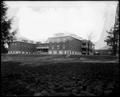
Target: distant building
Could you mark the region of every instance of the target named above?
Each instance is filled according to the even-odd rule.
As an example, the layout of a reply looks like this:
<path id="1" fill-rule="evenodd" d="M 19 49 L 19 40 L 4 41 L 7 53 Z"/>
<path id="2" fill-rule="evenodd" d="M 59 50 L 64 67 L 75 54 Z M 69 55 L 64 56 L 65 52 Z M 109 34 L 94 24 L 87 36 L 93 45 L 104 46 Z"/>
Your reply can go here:
<path id="1" fill-rule="evenodd" d="M 112 51 L 110 47 L 108 46 L 104 46 L 103 48 L 95 50 L 95 54 L 98 55 L 111 55 L 112 54 L 111 50 Z"/>
<path id="2" fill-rule="evenodd" d="M 89 40 L 83 40 L 82 43 L 82 47 L 81 45 L 82 49 L 82 55 L 93 55 L 94 53 L 94 44 Z"/>
<path id="3" fill-rule="evenodd" d="M 33 54 L 36 50 L 35 45 L 37 44 L 28 43 L 24 41 L 25 42 L 21 41 L 18 41 L 16 40 L 12 42 L 11 43 L 8 50 L 8 54 Z"/>
<path id="4" fill-rule="evenodd" d="M 61 37 L 53 37 L 48 39 L 49 43 L 49 54 L 60 54 L 75 55 L 81 55 L 81 50 L 82 40 L 80 40 L 70 36 L 65 36 Z"/>
<path id="5" fill-rule="evenodd" d="M 66 35 L 68 36 L 59 36 L 59 37 L 57 36 L 48 38 L 47 43 L 29 43 L 26 41 L 22 42 L 24 41 L 15 41 L 11 42 L 11 45 L 10 43 L 8 54 L 49 54 L 56 55 L 54 54 L 64 55 L 93 55 L 94 53 L 94 46 L 92 42 L 87 40 L 84 40 L 79 37 L 77 37 Z"/>

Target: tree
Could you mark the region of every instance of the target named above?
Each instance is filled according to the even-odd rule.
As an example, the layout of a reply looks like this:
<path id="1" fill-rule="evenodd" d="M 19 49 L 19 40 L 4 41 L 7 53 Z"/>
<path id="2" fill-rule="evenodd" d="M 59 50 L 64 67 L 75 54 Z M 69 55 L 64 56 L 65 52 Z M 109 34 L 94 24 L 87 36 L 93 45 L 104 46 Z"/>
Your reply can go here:
<path id="1" fill-rule="evenodd" d="M 115 55 L 119 53 L 119 5 L 117 5 L 117 7 L 116 14 L 114 27 L 109 30 L 111 31 L 107 31 L 108 35 L 106 40 L 104 41 L 107 42 L 107 46 L 108 44 L 111 48 L 112 46 L 112 54 Z"/>
<path id="2" fill-rule="evenodd" d="M 5 44 L 8 44 L 8 46 L 11 40 L 12 42 L 13 33 L 10 33 L 11 25 L 11 20 L 13 19 L 9 19 L 8 21 L 6 14 L 7 9 L 8 9 L 6 5 L 5 6 L 5 2 L 2 1 L 1 4 L 1 53 L 7 53 L 7 47 L 6 49 Z"/>

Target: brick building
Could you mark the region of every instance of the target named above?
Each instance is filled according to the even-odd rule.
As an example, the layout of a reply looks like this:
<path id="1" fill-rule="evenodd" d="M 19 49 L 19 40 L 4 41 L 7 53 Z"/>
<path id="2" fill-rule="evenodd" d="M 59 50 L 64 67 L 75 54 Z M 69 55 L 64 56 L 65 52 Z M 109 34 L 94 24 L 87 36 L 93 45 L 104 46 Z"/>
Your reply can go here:
<path id="1" fill-rule="evenodd" d="M 63 36 L 61 37 L 53 37 L 48 39 L 49 43 L 49 52 L 47 53 L 52 54 L 60 54 L 75 55 L 81 55 L 81 50 L 82 40 L 74 38 L 75 37 L 69 36 Z"/>
<path id="2" fill-rule="evenodd" d="M 36 46 L 35 48 L 36 44 L 26 42 L 20 41 L 16 41 L 16 40 L 12 42 L 11 43 L 8 50 L 8 54 L 34 54 L 36 51 Z"/>
<path id="3" fill-rule="evenodd" d="M 82 40 L 82 47 L 81 45 L 82 49 L 82 55 L 93 55 L 94 53 L 94 45 L 91 41 L 87 40 Z"/>
<path id="4" fill-rule="evenodd" d="M 25 42 L 21 41 L 14 41 L 10 44 L 8 54 L 51 54 L 56 55 L 54 54 L 65 55 L 90 55 L 94 53 L 94 48 L 93 48 L 94 46 L 92 42 L 87 40 L 83 40 L 83 39 L 67 35 L 67 36 L 54 37 L 48 38 L 47 43 L 30 43 L 23 41 Z"/>

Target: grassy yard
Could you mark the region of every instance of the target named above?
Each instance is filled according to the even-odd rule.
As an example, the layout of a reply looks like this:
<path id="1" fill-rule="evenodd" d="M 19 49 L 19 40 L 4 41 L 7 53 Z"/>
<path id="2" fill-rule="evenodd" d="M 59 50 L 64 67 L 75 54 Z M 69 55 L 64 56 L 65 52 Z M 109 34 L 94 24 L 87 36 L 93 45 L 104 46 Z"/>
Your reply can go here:
<path id="1" fill-rule="evenodd" d="M 64 55 L 29 55 L 31 56 L 27 55 L 5 55 L 1 57 L 1 60 L 4 61 L 12 61 L 21 62 L 27 64 L 25 63 L 29 64 L 27 63 L 31 64 L 29 63 L 33 64 L 34 63 L 36 64 L 41 63 L 45 64 L 46 63 L 50 63 L 59 62 L 57 63 L 62 62 L 62 63 L 65 62 L 74 62 L 72 61 L 77 62 L 88 62 L 92 61 L 93 62 L 98 62 L 96 61 L 101 62 L 113 62 L 111 61 L 116 62 L 118 62 L 118 58 L 114 56 L 92 56 L 94 55 L 90 56 L 79 56 L 81 55 L 76 56 L 72 55 L 68 57 Z"/>
<path id="2" fill-rule="evenodd" d="M 2 92 L 1 92 L 3 96 L 54 96 L 102 96 L 108 96 L 112 95 L 116 96 L 120 95 L 119 90 L 119 64 L 114 62 L 114 63 L 109 62 L 105 63 L 94 63 L 96 62 L 87 63 L 79 61 L 78 62 L 79 58 L 66 58 L 65 56 L 59 57 L 61 56 L 55 56 L 29 57 L 12 56 L 12 57 L 9 56 L 10 59 L 6 61 L 2 61 L 1 63 L 1 67 L 2 83 L 1 82 L 2 88 Z M 23 64 L 24 62 L 24 65 L 20 65 Z M 4 56 L 3 59 L 5 59 Z"/>

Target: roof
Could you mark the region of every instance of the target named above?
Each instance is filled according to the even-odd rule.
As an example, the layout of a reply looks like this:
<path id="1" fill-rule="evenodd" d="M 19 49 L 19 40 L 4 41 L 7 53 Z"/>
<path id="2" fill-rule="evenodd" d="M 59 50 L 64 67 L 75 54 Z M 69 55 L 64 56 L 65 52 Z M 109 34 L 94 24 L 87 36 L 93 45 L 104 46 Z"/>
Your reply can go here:
<path id="1" fill-rule="evenodd" d="M 48 38 L 48 40 L 51 39 L 55 39 L 59 38 L 70 37 L 74 38 L 78 40 L 82 40 L 82 38 L 80 37 L 68 35 L 64 35 L 66 36 L 56 36 Z"/>
<path id="2" fill-rule="evenodd" d="M 29 41 L 25 41 L 17 40 L 13 40 L 13 42 L 18 42 L 31 44 L 36 44 L 34 43 Z"/>

